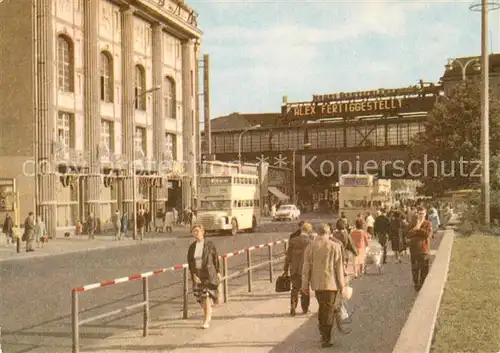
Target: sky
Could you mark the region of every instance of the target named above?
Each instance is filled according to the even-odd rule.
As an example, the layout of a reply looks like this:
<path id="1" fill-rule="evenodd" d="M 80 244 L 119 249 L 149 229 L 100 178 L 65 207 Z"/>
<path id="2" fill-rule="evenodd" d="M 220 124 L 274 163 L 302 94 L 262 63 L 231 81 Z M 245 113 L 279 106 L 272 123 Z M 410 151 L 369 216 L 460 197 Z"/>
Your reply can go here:
<path id="1" fill-rule="evenodd" d="M 345 1 L 322 0 L 316 1 L 253 1 L 187 0 L 188 4 L 199 13 L 198 24 L 204 33 L 201 50 L 210 56 L 211 119 L 233 113 L 254 113 L 279 112 L 283 96 L 287 96 L 289 102 L 310 101 L 313 94 L 321 94 L 404 87 L 416 84 L 419 79 L 429 82 L 438 82 L 448 58 L 465 56 L 480 55 L 481 14 L 468 10 L 473 1 L 464 0 L 444 1 L 375 1 L 371 0 Z M 490 52 L 500 52 L 500 10 L 489 13 Z"/>

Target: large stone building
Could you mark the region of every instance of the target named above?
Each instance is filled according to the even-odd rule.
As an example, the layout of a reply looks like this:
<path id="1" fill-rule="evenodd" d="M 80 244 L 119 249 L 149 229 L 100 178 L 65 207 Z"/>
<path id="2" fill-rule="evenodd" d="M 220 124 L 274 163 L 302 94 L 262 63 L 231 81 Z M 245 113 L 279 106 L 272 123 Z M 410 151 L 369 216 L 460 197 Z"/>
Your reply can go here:
<path id="1" fill-rule="evenodd" d="M 199 44 L 202 33 L 197 26 L 197 13 L 180 0 L 5 0 L 0 3 L 0 177 L 15 178 L 22 218 L 35 208 L 45 218 L 51 236 L 74 227 L 75 221 L 85 218 L 88 212 L 93 212 L 103 228 L 109 227 L 109 220 L 115 209 L 133 213 L 133 172 L 137 173 L 137 201 L 140 208 L 189 207 L 196 196 L 196 166 L 199 153 L 198 70 Z M 36 188 L 35 177 L 40 181 Z"/>

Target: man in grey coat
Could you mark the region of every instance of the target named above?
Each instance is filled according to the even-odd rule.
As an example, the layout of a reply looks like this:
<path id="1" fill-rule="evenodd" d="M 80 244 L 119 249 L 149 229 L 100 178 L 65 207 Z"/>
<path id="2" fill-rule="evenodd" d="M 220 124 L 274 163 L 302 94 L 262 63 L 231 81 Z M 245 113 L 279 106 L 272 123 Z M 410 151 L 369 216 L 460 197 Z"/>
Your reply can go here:
<path id="1" fill-rule="evenodd" d="M 308 295 L 310 286 L 315 292 L 319 307 L 318 312 L 319 328 L 322 339 L 322 348 L 332 347 L 331 338 L 331 330 L 336 319 L 339 328 L 339 314 L 342 303 L 342 294 L 343 290 L 346 285 L 345 281 L 343 261 L 342 248 L 340 244 L 329 239 L 330 231 L 329 225 L 325 224 L 319 229 L 318 234 L 307 248 L 305 252 L 302 276 L 302 292 Z"/>
<path id="2" fill-rule="evenodd" d="M 26 252 L 30 252 L 34 251 L 33 247 L 34 233 L 35 222 L 34 218 L 34 214 L 33 212 L 29 212 L 29 214 L 24 223 L 24 235 L 23 237 L 26 241 Z"/>

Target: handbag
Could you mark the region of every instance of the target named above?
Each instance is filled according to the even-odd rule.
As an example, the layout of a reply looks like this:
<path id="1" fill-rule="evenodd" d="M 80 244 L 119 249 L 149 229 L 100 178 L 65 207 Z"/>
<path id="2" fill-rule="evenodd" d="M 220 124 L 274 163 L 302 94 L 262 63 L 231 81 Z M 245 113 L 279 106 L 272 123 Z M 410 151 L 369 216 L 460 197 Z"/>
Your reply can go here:
<path id="1" fill-rule="evenodd" d="M 275 289 L 277 293 L 289 292 L 291 289 L 291 281 L 289 276 L 285 274 L 283 274 L 277 278 L 275 286 Z"/>

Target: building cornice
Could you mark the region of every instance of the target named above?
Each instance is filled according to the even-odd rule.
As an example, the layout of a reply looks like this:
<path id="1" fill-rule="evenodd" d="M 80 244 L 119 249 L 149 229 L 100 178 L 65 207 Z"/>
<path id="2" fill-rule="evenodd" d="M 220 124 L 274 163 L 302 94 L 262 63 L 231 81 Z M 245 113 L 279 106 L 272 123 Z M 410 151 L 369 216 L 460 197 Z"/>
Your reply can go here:
<path id="1" fill-rule="evenodd" d="M 131 0 L 127 3 L 136 10 L 137 15 L 152 23 L 158 22 L 164 25 L 165 30 L 175 36 L 183 40 L 196 39 L 201 39 L 203 32 L 197 27 L 196 20 L 197 13 L 182 3 L 177 2 L 174 8 L 170 9 L 167 5 L 168 1 L 150 0 Z"/>

